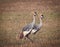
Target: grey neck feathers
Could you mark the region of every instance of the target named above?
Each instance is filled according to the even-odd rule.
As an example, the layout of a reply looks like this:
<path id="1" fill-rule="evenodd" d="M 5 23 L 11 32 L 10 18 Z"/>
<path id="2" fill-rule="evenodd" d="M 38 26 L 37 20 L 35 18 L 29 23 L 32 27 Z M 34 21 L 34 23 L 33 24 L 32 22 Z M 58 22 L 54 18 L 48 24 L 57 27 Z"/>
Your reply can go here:
<path id="1" fill-rule="evenodd" d="M 38 26 L 39 26 L 39 29 L 42 25 L 42 19 L 40 17 L 40 22 Z"/>
<path id="2" fill-rule="evenodd" d="M 33 16 L 33 20 L 32 24 L 35 24 L 35 16 Z"/>

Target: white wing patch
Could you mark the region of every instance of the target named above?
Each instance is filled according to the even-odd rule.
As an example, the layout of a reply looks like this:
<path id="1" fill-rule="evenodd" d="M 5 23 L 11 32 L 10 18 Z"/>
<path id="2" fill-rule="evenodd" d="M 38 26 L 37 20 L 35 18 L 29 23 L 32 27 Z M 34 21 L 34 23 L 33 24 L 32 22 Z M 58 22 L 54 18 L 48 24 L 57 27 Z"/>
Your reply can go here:
<path id="1" fill-rule="evenodd" d="M 31 32 L 33 34 L 38 30 L 33 29 Z"/>
<path id="2" fill-rule="evenodd" d="M 31 29 L 28 31 L 24 31 L 23 33 L 24 37 L 28 34 L 30 33 Z"/>

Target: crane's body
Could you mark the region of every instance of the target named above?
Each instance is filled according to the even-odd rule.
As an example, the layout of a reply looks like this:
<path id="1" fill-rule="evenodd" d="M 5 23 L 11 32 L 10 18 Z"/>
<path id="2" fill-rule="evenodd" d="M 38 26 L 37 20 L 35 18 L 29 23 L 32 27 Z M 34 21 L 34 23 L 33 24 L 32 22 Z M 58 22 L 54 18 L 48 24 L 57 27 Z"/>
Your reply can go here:
<path id="1" fill-rule="evenodd" d="M 42 26 L 42 19 L 43 15 L 41 15 L 40 22 L 38 25 L 35 25 L 35 21 L 36 11 L 34 17 L 33 15 L 33 19 L 32 23 L 29 24 L 23 27 L 22 31 L 20 35 L 21 40 L 24 36 L 24 38 L 28 38 L 31 42 L 32 40 L 28 37 L 30 33 L 31 33 L 35 34 L 39 29 L 40 31 L 40 29 Z"/>
<path id="2" fill-rule="evenodd" d="M 22 32 L 20 36 L 20 38 L 24 38 L 22 37 L 27 38 L 31 40 L 28 36 L 31 32 L 35 24 L 35 19 L 36 13 L 34 16 L 33 14 L 33 19 L 32 23 L 29 24 L 23 27 Z"/>
<path id="3" fill-rule="evenodd" d="M 34 25 L 33 29 L 32 29 L 31 33 L 34 34 L 41 29 L 42 25 L 42 21 L 43 15 L 41 15 L 40 19 L 40 23 L 38 25 Z"/>
<path id="4" fill-rule="evenodd" d="M 31 31 L 34 25 L 35 24 L 31 23 L 27 25 L 22 29 L 24 37 L 26 37 Z"/>

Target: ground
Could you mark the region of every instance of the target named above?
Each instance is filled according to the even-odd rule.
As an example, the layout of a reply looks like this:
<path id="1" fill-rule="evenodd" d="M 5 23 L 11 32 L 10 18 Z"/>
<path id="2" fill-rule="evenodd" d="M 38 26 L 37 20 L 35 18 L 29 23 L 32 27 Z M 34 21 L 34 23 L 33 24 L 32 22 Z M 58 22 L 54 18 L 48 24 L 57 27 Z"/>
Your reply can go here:
<path id="1" fill-rule="evenodd" d="M 41 1 L 37 0 L 32 0 L 34 1 L 30 0 L 29 1 L 27 0 L 26 1 L 24 0 L 20 1 L 22 0 L 4 0 L 6 1 L 2 0 L 0 2 L 0 46 L 3 47 L 60 47 L 60 23 L 59 25 L 60 21 L 59 22 L 60 18 L 60 1 L 58 0 L 39 0 Z M 38 15 L 36 17 L 36 24 L 40 22 L 39 21 L 40 14 L 43 14 L 44 15 L 44 19 L 41 21 L 43 21 L 43 25 L 41 29 L 41 30 L 38 31 L 35 35 L 31 34 L 29 36 L 33 41 L 33 43 L 32 43 L 27 39 L 28 40 L 21 39 L 23 40 L 19 39 L 19 37 L 18 36 L 20 32 L 21 32 L 23 27 L 31 22 L 32 22 L 33 18 L 32 20 L 32 16 L 35 14 L 32 14 L 36 11 Z"/>

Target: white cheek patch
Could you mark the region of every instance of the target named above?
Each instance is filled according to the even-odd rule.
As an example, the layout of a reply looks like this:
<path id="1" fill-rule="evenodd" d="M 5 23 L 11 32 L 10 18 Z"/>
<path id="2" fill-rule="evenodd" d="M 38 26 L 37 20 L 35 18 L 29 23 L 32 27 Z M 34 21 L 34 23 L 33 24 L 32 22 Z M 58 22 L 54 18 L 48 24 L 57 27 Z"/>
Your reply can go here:
<path id="1" fill-rule="evenodd" d="M 31 32 L 33 34 L 38 30 L 33 29 Z"/>

